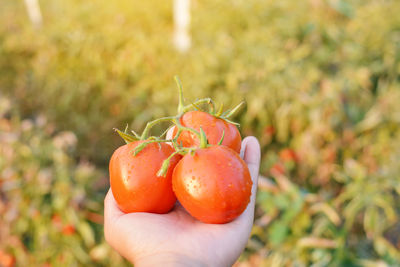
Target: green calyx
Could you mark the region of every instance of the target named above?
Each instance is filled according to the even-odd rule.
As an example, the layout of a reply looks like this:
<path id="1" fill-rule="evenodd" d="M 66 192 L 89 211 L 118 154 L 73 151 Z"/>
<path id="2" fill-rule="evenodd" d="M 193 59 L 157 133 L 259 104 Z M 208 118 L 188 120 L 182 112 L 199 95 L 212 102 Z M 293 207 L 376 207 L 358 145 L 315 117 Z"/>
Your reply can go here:
<path id="1" fill-rule="evenodd" d="M 201 127 L 200 128 L 200 148 L 206 148 L 208 145 L 208 141 L 205 133 Z"/>
<path id="2" fill-rule="evenodd" d="M 120 137 L 124 139 L 124 140 L 127 144 L 132 142 L 140 140 L 140 136 L 135 132 L 132 130 L 133 135 L 132 135 L 127 132 L 128 130 L 128 125 L 126 125 L 124 132 L 120 131 L 119 129 L 115 128 L 114 129 L 120 136 Z"/>
<path id="3" fill-rule="evenodd" d="M 210 111 L 209 113 L 215 117 L 226 121 L 227 122 L 233 124 L 237 126 L 239 126 L 241 125 L 237 123 L 230 120 L 230 118 L 240 110 L 245 104 L 245 102 L 243 101 L 236 106 L 232 109 L 223 112 L 223 103 L 222 103 L 217 111 Z"/>

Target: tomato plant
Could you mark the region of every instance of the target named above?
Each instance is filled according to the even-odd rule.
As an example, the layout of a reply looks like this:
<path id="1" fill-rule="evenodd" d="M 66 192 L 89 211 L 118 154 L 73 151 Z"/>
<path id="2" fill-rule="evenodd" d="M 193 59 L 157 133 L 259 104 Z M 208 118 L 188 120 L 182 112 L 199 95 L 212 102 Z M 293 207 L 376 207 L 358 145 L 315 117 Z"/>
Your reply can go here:
<path id="1" fill-rule="evenodd" d="M 146 141 L 134 141 L 120 147 L 115 151 L 111 158 L 109 165 L 109 169 L 111 189 L 115 199 L 120 209 L 125 213 L 134 212 L 142 212 L 165 213 L 172 209 L 176 201 L 176 198 L 172 190 L 172 186 L 171 182 L 173 169 L 181 156 L 175 155 L 171 158 L 169 167 L 166 173 L 165 177 L 158 177 L 157 173 L 161 167 L 164 160 L 168 158 L 174 151 L 172 147 L 164 143 L 149 143 L 138 153 L 134 155 L 134 149 Z"/>
<path id="2" fill-rule="evenodd" d="M 245 210 L 250 199 L 252 182 L 247 166 L 239 155 L 241 144 L 241 137 L 235 123 L 228 119 L 244 104 L 222 113 L 223 104 L 216 112 L 213 101 L 207 98 L 198 100 L 184 107 L 181 82 L 176 78 L 179 90 L 179 98 L 178 115 L 174 116 L 161 118 L 148 122 L 141 136 L 133 131 L 133 136 L 127 133 L 127 129 L 123 132 L 116 130 L 128 144 L 116 149 L 110 161 L 110 181 L 113 194 L 120 209 L 125 212 L 139 212 L 166 213 L 173 207 L 177 197 L 182 204 L 192 216 L 206 223 L 225 223 L 233 220 Z M 170 127 L 159 137 L 148 137 L 152 126 L 162 122 L 172 122 L 175 126 L 171 139 L 161 139 Z M 199 105 L 208 103 L 211 107 L 209 112 L 201 110 Z"/>
<path id="3" fill-rule="evenodd" d="M 182 205 L 192 216 L 205 223 L 226 223 L 232 221 L 242 213 L 249 203 L 251 192 L 252 182 L 248 168 L 246 164 L 234 150 L 223 146 L 210 146 L 212 147 L 203 148 L 196 150 L 193 155 L 190 153 L 184 156 L 174 169 L 172 181 L 175 194 Z"/>

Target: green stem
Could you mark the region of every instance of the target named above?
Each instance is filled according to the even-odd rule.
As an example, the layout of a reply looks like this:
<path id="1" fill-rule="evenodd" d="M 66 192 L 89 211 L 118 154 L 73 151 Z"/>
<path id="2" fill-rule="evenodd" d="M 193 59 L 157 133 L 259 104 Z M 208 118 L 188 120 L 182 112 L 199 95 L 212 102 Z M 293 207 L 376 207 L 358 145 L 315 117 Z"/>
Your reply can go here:
<path id="1" fill-rule="evenodd" d="M 198 105 L 206 103 L 211 105 L 212 109 L 213 112 L 214 108 L 214 103 L 211 98 L 202 98 L 204 99 L 200 99 L 196 101 L 192 104 L 185 106 L 182 108 L 181 112 L 184 113 L 188 111 L 192 108 L 193 108 L 193 104 L 196 105 Z"/>
<path id="2" fill-rule="evenodd" d="M 162 117 L 164 118 L 160 118 L 147 123 L 145 128 L 142 134 L 141 139 L 142 140 L 143 140 L 147 139 L 150 131 L 152 127 L 159 123 L 163 122 L 172 121 L 176 118 L 174 117 Z"/>
<path id="3" fill-rule="evenodd" d="M 224 106 L 222 102 L 218 110 L 215 115 L 215 117 L 220 117 L 223 111 L 223 106 Z"/>
<path id="4" fill-rule="evenodd" d="M 176 151 L 171 154 L 168 158 L 164 160 L 161 167 L 157 173 L 157 176 L 162 177 L 160 176 L 165 177 L 166 174 L 168 170 L 170 163 L 171 158 L 178 154 L 183 155 L 185 155 L 189 153 L 192 155 L 195 153 L 196 149 L 190 148 L 180 147 L 182 148 L 176 148 Z"/>
<path id="5" fill-rule="evenodd" d="M 162 140 L 157 139 L 153 140 L 150 140 L 142 143 L 136 146 L 133 150 L 134 156 L 135 156 L 147 146 L 148 144 L 153 143 L 171 142 L 173 142 L 173 140 Z"/>
<path id="6" fill-rule="evenodd" d="M 169 126 L 158 138 L 160 139 L 164 137 L 173 126 Z"/>
<path id="7" fill-rule="evenodd" d="M 228 123 L 232 124 L 236 126 L 240 127 L 240 124 L 232 121 L 226 118 L 223 117 L 219 117 Z"/>
<path id="8" fill-rule="evenodd" d="M 162 166 L 158 172 L 157 171 L 157 176 L 161 177 L 165 177 L 166 174 L 168 170 L 170 163 L 171 158 L 175 156 L 177 154 L 182 152 L 178 150 L 171 154 L 168 158 L 163 161 Z"/>
<path id="9" fill-rule="evenodd" d="M 199 139 L 200 141 L 201 137 L 201 133 L 196 130 L 195 129 L 183 126 L 177 118 L 175 118 L 172 120 L 178 129 L 178 133 L 177 131 L 176 137 L 178 137 L 181 132 L 184 131 L 188 131 L 194 133 Z"/>
<path id="10" fill-rule="evenodd" d="M 245 102 L 246 101 L 243 101 L 241 102 L 234 108 L 225 115 L 224 114 L 222 115 L 223 117 L 228 119 L 232 116 L 244 106 Z"/>

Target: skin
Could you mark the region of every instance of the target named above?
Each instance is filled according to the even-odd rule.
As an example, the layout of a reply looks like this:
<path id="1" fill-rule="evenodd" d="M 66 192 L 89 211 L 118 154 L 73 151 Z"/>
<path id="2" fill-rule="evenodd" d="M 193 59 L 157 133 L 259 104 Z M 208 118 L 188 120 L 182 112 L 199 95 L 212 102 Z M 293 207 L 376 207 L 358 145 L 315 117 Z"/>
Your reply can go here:
<path id="1" fill-rule="evenodd" d="M 209 144 L 216 145 L 220 140 L 224 132 L 224 137 L 222 145 L 229 147 L 238 153 L 240 152 L 241 146 L 241 137 L 239 132 L 236 126 L 221 119 L 215 117 L 205 112 L 199 111 L 189 111 L 181 117 L 180 121 L 183 126 L 192 128 L 200 131 L 200 126 L 206 134 Z M 183 147 L 198 147 L 200 143 L 199 139 L 190 132 L 184 130 L 178 138 L 178 143 L 182 143 Z M 174 129 L 174 137 L 177 132 L 176 126 Z"/>
<path id="2" fill-rule="evenodd" d="M 111 190 L 116 197 L 115 199 L 119 209 L 126 213 L 137 212 L 165 213 L 169 211 L 173 208 L 176 201 L 176 197 L 171 188 L 172 184 L 172 171 L 180 158 L 179 154 L 171 159 L 169 168 L 165 177 L 159 177 L 156 175 L 162 164 L 165 159 L 175 151 L 171 146 L 164 143 L 159 144 L 161 147 L 154 143 L 149 144 L 134 157 L 133 152 L 134 148 L 144 141 L 137 141 L 119 147 L 113 154 L 110 161 L 109 168 Z"/>
<path id="3" fill-rule="evenodd" d="M 250 199 L 252 183 L 249 171 L 246 164 L 234 150 L 224 146 L 213 146 L 206 148 L 197 150 L 194 155 L 188 154 L 183 157 L 176 166 L 173 173 L 173 189 L 182 206 L 194 217 L 203 222 L 208 223 L 216 223 L 220 224 L 230 222 L 241 214 L 245 210 Z"/>
<path id="4" fill-rule="evenodd" d="M 245 211 L 232 222 L 224 224 L 205 224 L 191 217 L 180 204 L 176 204 L 173 210 L 167 214 L 135 213 L 125 214 L 118 207 L 110 190 L 105 198 L 104 223 L 105 239 L 119 253 L 137 266 L 230 266 L 238 259 L 246 244 L 250 234 L 253 223 L 256 191 L 260 160 L 260 148 L 256 137 L 248 137 L 243 140 L 241 154 L 249 169 L 253 183 L 250 201 Z"/>

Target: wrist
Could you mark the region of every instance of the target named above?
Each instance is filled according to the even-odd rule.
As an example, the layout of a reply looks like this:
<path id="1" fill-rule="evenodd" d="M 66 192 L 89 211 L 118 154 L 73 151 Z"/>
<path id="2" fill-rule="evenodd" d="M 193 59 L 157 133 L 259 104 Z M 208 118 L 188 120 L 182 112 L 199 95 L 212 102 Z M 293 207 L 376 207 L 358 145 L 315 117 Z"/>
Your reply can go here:
<path id="1" fill-rule="evenodd" d="M 201 267 L 207 266 L 207 264 L 199 259 L 196 259 L 192 257 L 181 254 L 170 254 L 158 253 L 160 254 L 155 254 L 145 257 L 135 259 L 134 266 L 137 267 L 162 266 L 165 267 L 182 267 L 186 266 Z"/>

